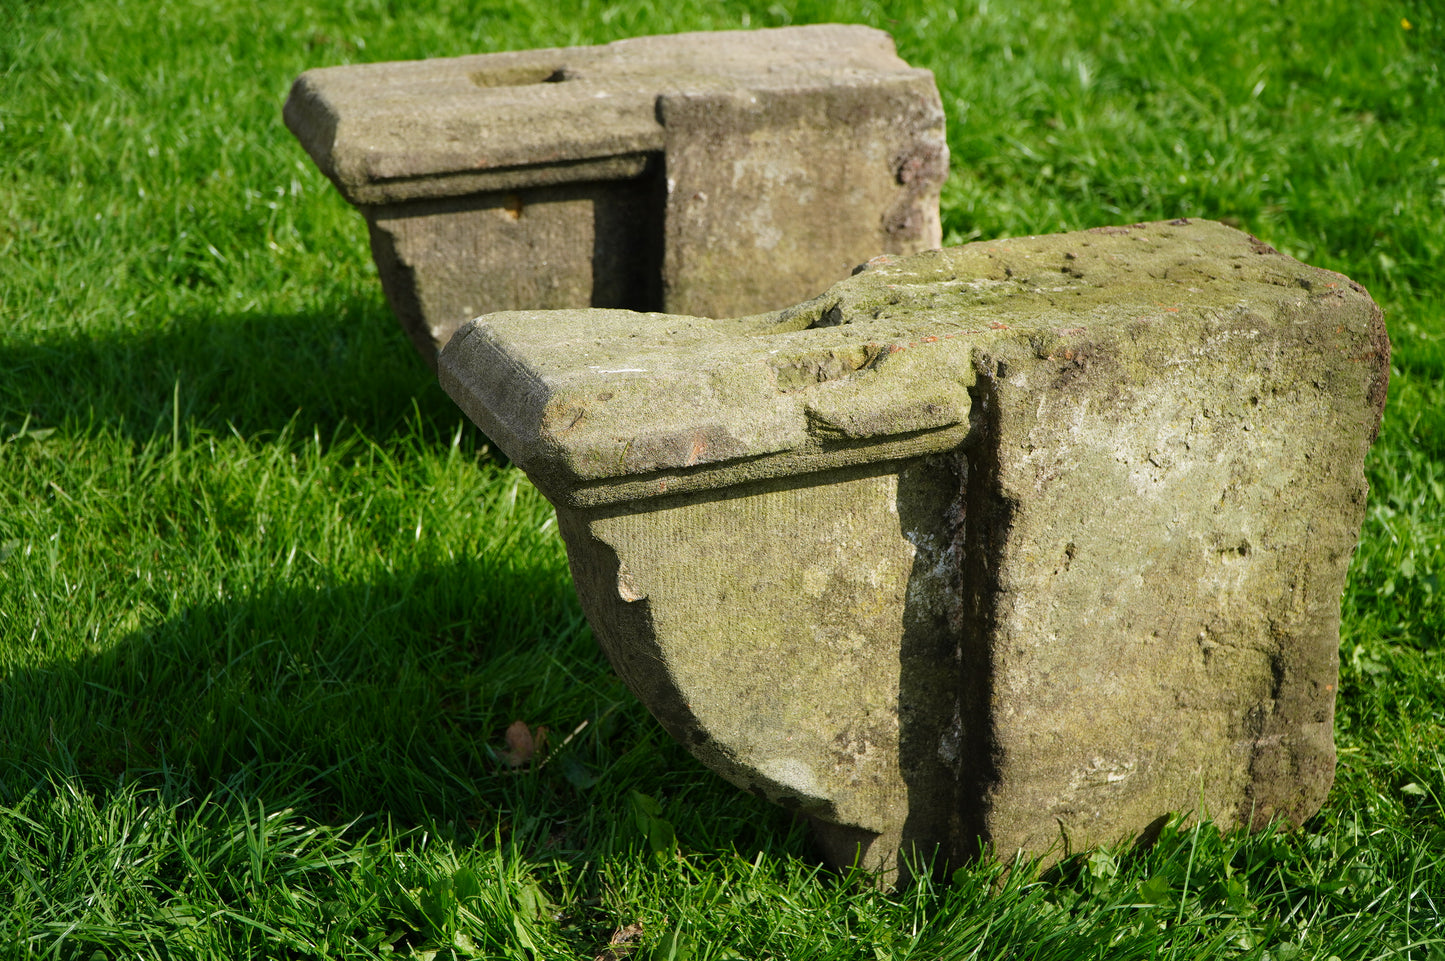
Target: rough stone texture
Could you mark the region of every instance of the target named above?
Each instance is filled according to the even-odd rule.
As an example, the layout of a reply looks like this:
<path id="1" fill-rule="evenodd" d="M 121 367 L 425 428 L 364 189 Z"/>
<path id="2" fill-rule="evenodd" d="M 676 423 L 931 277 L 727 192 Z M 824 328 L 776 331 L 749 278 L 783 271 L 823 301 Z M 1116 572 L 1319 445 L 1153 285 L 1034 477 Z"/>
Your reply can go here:
<path id="1" fill-rule="evenodd" d="M 374 254 L 388 298 L 412 340 L 430 361 L 461 323 L 483 313 L 516 308 L 619 307 L 726 316 L 773 309 L 813 296 L 879 252 L 910 253 L 939 245 L 938 193 L 948 169 L 942 109 L 931 73 L 899 60 L 887 33 L 860 26 L 824 25 L 771 30 L 644 37 L 606 45 L 310 70 L 297 79 L 285 109 L 286 122 L 318 165 L 368 220 Z"/>
<path id="2" fill-rule="evenodd" d="M 1379 427 L 1390 352 L 1379 308 L 1348 278 L 1298 263 L 1249 236 L 1214 223 L 1177 221 L 976 244 L 899 259 L 880 258 L 814 300 L 775 314 L 728 320 L 608 311 L 498 313 L 464 328 L 440 357 L 442 384 L 555 503 L 577 586 L 595 631 L 616 669 L 670 732 L 728 780 L 813 817 L 830 858 L 892 872 L 910 847 L 966 859 L 983 839 L 998 853 L 1051 854 L 1140 835 L 1169 812 L 1200 812 L 1226 825 L 1260 825 L 1277 815 L 1297 823 L 1320 807 L 1331 784 L 1340 595 L 1365 508 L 1364 456 Z"/>

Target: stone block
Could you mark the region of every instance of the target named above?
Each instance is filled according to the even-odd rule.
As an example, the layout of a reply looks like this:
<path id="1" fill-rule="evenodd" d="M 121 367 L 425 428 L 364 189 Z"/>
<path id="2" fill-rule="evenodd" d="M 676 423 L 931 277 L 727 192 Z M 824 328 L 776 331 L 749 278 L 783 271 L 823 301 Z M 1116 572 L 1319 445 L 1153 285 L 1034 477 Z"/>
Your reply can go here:
<path id="1" fill-rule="evenodd" d="M 980 849 L 1047 855 L 1140 836 L 1171 812 L 1207 816 L 1226 827 L 1310 817 L 1332 785 L 1340 597 L 1365 510 L 1364 457 L 1379 428 L 1390 350 L 1380 311 L 1357 283 L 1286 257 L 1253 237 L 1208 221 L 1176 221 L 980 243 L 873 263 L 811 301 L 773 314 L 724 320 L 607 310 L 499 313 L 464 327 L 439 358 L 443 386 L 554 503 L 583 607 L 616 670 L 670 732 L 725 779 L 812 817 L 829 858 L 892 873 L 909 850 L 962 861 Z"/>
<path id="2" fill-rule="evenodd" d="M 888 34 L 862 26 L 822 25 L 769 30 L 644 37 L 599 46 L 316 69 L 297 78 L 284 111 L 287 124 L 323 172 L 366 217 L 374 256 L 389 300 L 411 339 L 430 361 L 461 323 L 483 313 L 519 308 L 616 307 L 724 317 L 773 310 L 814 296 L 874 254 L 917 252 L 940 244 L 938 195 L 948 169 L 943 113 L 931 73 L 899 60 Z"/>

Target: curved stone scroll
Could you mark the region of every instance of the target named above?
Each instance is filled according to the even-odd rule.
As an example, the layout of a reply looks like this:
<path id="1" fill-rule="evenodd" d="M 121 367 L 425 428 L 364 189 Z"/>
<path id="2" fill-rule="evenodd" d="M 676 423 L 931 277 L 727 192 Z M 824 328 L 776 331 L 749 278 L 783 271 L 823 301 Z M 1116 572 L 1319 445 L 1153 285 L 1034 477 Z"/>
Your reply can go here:
<path id="1" fill-rule="evenodd" d="M 1052 852 L 1139 835 L 1168 812 L 1200 812 L 1227 826 L 1309 817 L 1331 786 L 1340 595 L 1365 508 L 1364 456 L 1379 427 L 1390 351 L 1379 310 L 1360 286 L 1216 223 L 1177 221 L 975 244 L 898 259 L 880 258 L 814 300 L 775 314 L 726 320 L 600 310 L 495 314 L 464 328 L 441 355 L 441 382 L 473 420 L 521 466 L 556 507 L 581 601 L 612 664 L 669 732 L 727 780 L 814 818 L 829 859 L 892 873 L 909 850 L 963 860 L 986 842 L 999 854 Z"/>

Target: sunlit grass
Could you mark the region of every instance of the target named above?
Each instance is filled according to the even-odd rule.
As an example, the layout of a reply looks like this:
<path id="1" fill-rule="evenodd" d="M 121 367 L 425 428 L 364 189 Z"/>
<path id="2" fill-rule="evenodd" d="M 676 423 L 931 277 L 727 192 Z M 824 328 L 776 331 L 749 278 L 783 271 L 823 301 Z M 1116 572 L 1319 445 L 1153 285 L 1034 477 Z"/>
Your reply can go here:
<path id="1" fill-rule="evenodd" d="M 492 3 L 68 2 L 0 1 L 0 719 L 0 957 L 173 958 L 449 956 L 723 958 L 1445 958 L 1445 617 L 1440 578 L 1445 565 L 1445 27 L 1427 5 L 1244 2 L 924 3 Z M 818 868 L 802 826 L 705 772 L 663 734 L 606 667 L 579 612 L 548 506 L 463 419 L 403 338 L 382 300 L 360 222 L 280 125 L 280 108 L 292 78 L 308 66 L 607 41 L 632 34 L 823 21 L 868 22 L 894 33 L 903 57 L 936 73 L 948 117 L 954 171 L 943 196 L 949 242 L 1180 216 L 1219 217 L 1366 284 L 1386 310 L 1395 349 L 1389 409 L 1369 466 L 1372 499 L 1344 603 L 1338 782 L 1324 810 L 1296 834 L 1220 835 L 1208 826 L 1174 825 L 1151 850 L 1086 852 L 1049 873 L 985 861 L 895 895 Z M 545 763 L 510 764 L 503 732 L 515 720 L 549 728 Z"/>

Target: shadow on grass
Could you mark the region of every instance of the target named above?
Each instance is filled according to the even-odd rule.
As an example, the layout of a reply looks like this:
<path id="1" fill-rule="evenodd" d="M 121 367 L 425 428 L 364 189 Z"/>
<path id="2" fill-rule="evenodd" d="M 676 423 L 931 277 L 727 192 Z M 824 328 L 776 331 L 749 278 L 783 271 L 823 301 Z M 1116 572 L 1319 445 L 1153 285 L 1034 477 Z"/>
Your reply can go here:
<path id="1" fill-rule="evenodd" d="M 197 604 L 131 633 L 103 652 L 8 674 L 0 688 L 0 805 L 65 778 L 101 797 L 125 784 L 155 788 L 172 797 L 217 797 L 273 811 L 287 806 L 317 823 L 375 825 L 387 832 L 414 826 L 464 839 L 497 831 L 557 855 L 609 848 L 631 832 L 631 791 L 673 799 L 679 837 L 691 851 L 771 849 L 787 831 L 786 816 L 722 783 L 674 745 L 610 671 L 585 625 L 565 571 L 556 563 L 508 555 L 437 566 L 418 566 L 321 589 L 271 586 L 244 597 Z M 545 764 L 508 764 L 505 729 L 517 719 L 551 730 Z"/>
<path id="2" fill-rule="evenodd" d="M 29 428 L 111 428 L 138 442 L 170 431 L 177 398 L 181 423 L 224 433 L 233 429 L 245 436 L 278 431 L 290 423 L 299 433 L 328 435 L 348 423 L 370 438 L 383 443 L 417 416 L 448 437 L 464 419 L 407 340 L 380 297 L 340 302 L 334 310 L 285 315 L 247 313 L 181 316 L 119 332 L 58 330 L 21 343 L 0 341 L 0 430 L 15 433 L 29 417 Z"/>
<path id="3" fill-rule="evenodd" d="M 565 568 L 555 556 L 505 551 L 441 562 L 417 558 L 373 558 L 364 572 L 330 572 L 302 587 L 282 573 L 236 572 L 246 589 L 167 610 L 127 612 L 138 626 L 89 654 L 0 675 L 0 804 L 68 778 L 101 797 L 123 784 L 153 787 L 173 797 L 219 797 L 272 810 L 288 807 L 315 821 L 488 834 L 497 827 L 563 850 L 597 849 L 631 830 L 633 790 L 672 801 L 667 808 L 685 848 L 699 852 L 775 848 L 780 837 L 798 838 L 785 813 L 740 793 L 707 771 L 667 737 L 609 669 L 585 625 Z M 354 430 L 380 445 L 420 434 L 444 443 L 464 420 L 378 298 L 343 302 L 333 312 L 272 316 L 233 314 L 179 317 L 148 331 L 52 332 L 22 343 L 0 341 L 0 433 L 54 427 L 79 434 L 108 430 L 140 446 L 179 428 L 265 437 L 288 428 L 300 435 Z M 506 728 L 517 719 L 551 729 L 548 763 L 512 767 L 504 759 Z"/>
<path id="4" fill-rule="evenodd" d="M 615 754 L 622 717 L 638 722 L 636 705 L 608 671 L 580 617 L 567 578 L 555 565 L 507 555 L 434 568 L 421 566 L 321 589 L 276 585 L 243 597 L 196 604 L 126 636 L 103 652 L 8 675 L 0 699 L 0 764 L 9 769 L 0 793 L 26 789 L 14 776 L 76 775 L 97 791 L 124 781 L 182 782 L 199 794 L 231 794 L 294 806 L 330 823 L 379 816 L 407 823 L 482 822 L 490 831 L 499 811 L 587 804 L 586 795 L 564 777 L 562 765 L 514 769 L 501 758 L 506 726 L 518 718 L 565 732 L 588 720 L 584 735 L 568 746 L 569 770 L 599 774 Z"/>

